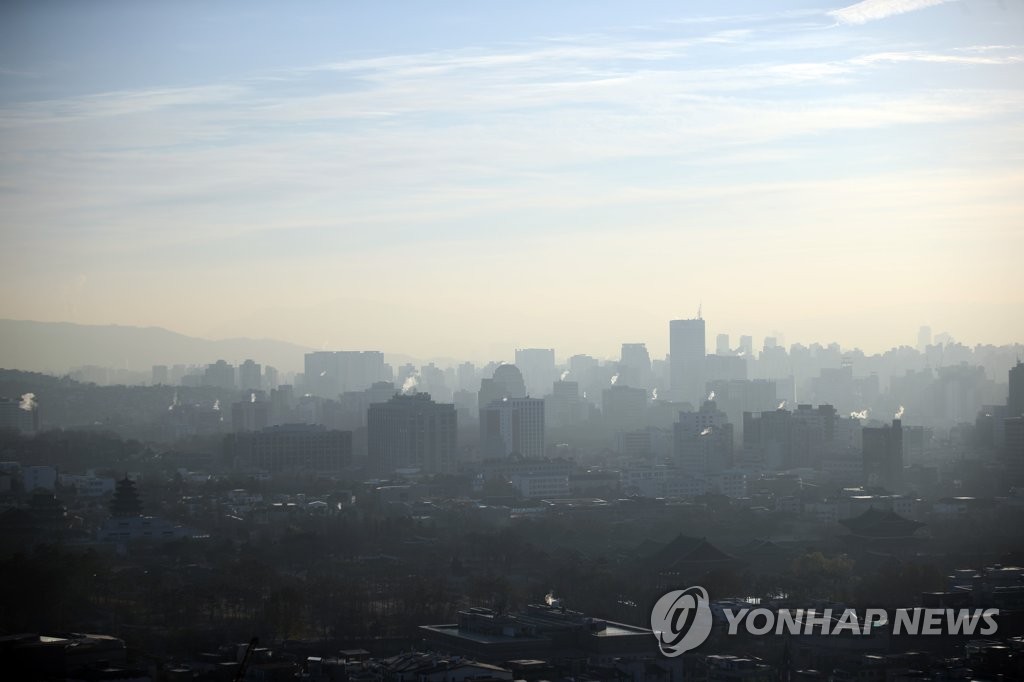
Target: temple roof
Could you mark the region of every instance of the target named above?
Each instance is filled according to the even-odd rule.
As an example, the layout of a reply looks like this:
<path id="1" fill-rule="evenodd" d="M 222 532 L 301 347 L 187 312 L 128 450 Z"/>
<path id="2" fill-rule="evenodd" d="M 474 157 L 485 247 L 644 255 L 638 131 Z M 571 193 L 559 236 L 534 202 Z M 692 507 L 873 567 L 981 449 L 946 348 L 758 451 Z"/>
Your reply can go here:
<path id="1" fill-rule="evenodd" d="M 875 538 L 897 538 L 913 536 L 915 532 L 925 524 L 904 517 L 890 510 L 880 510 L 872 508 L 856 517 L 840 520 L 839 523 L 850 530 L 852 535 Z"/>

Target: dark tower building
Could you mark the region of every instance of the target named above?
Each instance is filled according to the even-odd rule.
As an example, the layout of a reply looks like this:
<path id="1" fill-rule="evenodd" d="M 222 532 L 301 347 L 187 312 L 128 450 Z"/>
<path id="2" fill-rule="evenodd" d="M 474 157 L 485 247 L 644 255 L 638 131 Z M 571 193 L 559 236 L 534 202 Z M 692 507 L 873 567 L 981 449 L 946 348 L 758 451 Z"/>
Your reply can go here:
<path id="1" fill-rule="evenodd" d="M 890 491 L 897 491 L 902 487 L 903 459 L 902 428 L 900 419 L 893 419 L 892 424 L 876 428 L 864 428 L 862 432 L 862 441 L 865 482 L 867 486 L 880 486 Z"/>
<path id="2" fill-rule="evenodd" d="M 427 392 L 407 395 L 396 395 L 384 403 L 373 404 L 369 407 L 367 419 L 368 431 L 368 465 L 374 473 L 387 474 L 402 468 L 418 468 L 427 473 L 447 473 L 455 463 L 457 447 L 457 421 L 456 410 L 453 404 L 435 403 Z"/>
<path id="3" fill-rule="evenodd" d="M 112 516 L 117 517 L 127 517 L 140 516 L 142 513 L 142 506 L 135 482 L 130 480 L 126 477 L 117 482 L 115 491 L 110 508 Z"/>
<path id="4" fill-rule="evenodd" d="M 1007 403 L 1009 418 L 1024 416 L 1024 364 L 1019 359 L 1016 365 L 1009 372 L 1009 391 Z"/>

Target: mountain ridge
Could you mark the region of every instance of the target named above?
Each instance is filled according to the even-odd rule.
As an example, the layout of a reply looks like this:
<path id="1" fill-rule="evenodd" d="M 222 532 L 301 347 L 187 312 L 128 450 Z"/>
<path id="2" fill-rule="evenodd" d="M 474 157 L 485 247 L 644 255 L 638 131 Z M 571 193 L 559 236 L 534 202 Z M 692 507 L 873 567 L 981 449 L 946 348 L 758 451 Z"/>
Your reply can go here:
<path id="1" fill-rule="evenodd" d="M 190 336 L 161 327 L 112 324 L 106 325 L 88 325 L 69 322 L 44 322 L 29 320 L 0 319 L 0 367 L 24 370 L 63 373 L 73 368 L 89 365 L 144 371 L 157 364 L 209 364 L 221 358 L 235 365 L 248 358 L 283 371 L 302 371 L 304 354 L 312 349 L 301 345 L 275 339 L 236 337 L 216 340 Z"/>

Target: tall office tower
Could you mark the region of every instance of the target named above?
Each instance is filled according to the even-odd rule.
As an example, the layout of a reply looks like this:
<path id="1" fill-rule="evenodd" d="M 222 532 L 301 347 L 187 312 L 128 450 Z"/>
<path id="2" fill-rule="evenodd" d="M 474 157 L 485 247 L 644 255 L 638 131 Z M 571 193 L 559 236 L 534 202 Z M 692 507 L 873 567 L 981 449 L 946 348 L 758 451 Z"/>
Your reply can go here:
<path id="1" fill-rule="evenodd" d="M 706 349 L 705 322 L 702 318 L 674 320 L 670 321 L 670 360 L 671 388 L 675 399 L 698 404 L 705 396 L 704 389 L 705 385 L 704 370 Z"/>
<path id="2" fill-rule="evenodd" d="M 265 390 L 272 390 L 277 388 L 280 384 L 278 371 L 275 367 L 267 365 L 263 369 L 262 383 Z"/>
<path id="3" fill-rule="evenodd" d="M 892 424 L 876 428 L 864 427 L 862 433 L 862 448 L 864 468 L 864 481 L 866 486 L 880 486 L 891 492 L 899 491 L 902 487 L 903 463 L 902 425 L 900 419 L 893 419 Z"/>
<path id="4" fill-rule="evenodd" d="M 392 379 L 390 369 L 384 362 L 383 352 L 375 351 L 319 351 L 305 354 L 305 379 L 307 391 L 318 397 L 336 399 L 339 394 L 344 392 L 364 390 L 379 381 L 388 381 Z"/>
<path id="5" fill-rule="evenodd" d="M 917 350 L 923 353 L 932 342 L 932 331 L 930 326 L 921 326 L 918 333 Z"/>
<path id="6" fill-rule="evenodd" d="M 578 382 L 558 380 L 553 383 L 552 393 L 544 398 L 545 404 L 545 415 L 546 423 L 555 426 L 568 426 L 582 422 L 587 416 L 588 409 L 587 404 L 580 396 Z"/>
<path id="7" fill-rule="evenodd" d="M 556 377 L 555 364 L 555 355 L 553 349 L 545 349 L 534 348 L 530 349 L 515 349 L 515 363 L 522 373 L 525 382 L 528 395 L 543 396 Z"/>
<path id="8" fill-rule="evenodd" d="M 622 343 L 619 365 L 619 379 L 617 383 L 632 387 L 648 389 L 652 384 L 651 358 L 644 343 Z"/>
<path id="9" fill-rule="evenodd" d="M 592 356 L 584 354 L 570 356 L 568 363 L 571 378 L 576 381 L 583 382 L 587 377 L 589 373 L 598 368 L 600 364 L 598 360 Z"/>
<path id="10" fill-rule="evenodd" d="M 753 357 L 753 337 L 749 335 L 741 335 L 740 338 L 739 349 L 739 353 L 747 357 Z"/>
<path id="11" fill-rule="evenodd" d="M 1009 374 L 1009 390 L 1007 404 L 1007 411 L 1010 418 L 1014 418 L 1024 415 L 1024 364 L 1019 359 L 1015 366 L 1010 369 Z"/>
<path id="12" fill-rule="evenodd" d="M 1020 467 L 1024 462 L 1024 415 L 1012 418 L 1003 419 L 1004 437 L 1004 441 L 1003 452 L 1009 464 L 1016 467 Z"/>
<path id="13" fill-rule="evenodd" d="M 261 389 L 262 377 L 261 365 L 250 359 L 246 359 L 239 367 L 239 386 L 242 391 L 257 391 Z"/>
<path id="14" fill-rule="evenodd" d="M 747 359 L 741 356 L 713 354 L 706 356 L 704 365 L 705 393 L 709 390 L 706 384 L 724 380 L 747 380 Z"/>
<path id="15" fill-rule="evenodd" d="M 151 381 L 152 385 L 169 385 L 169 371 L 167 365 L 152 365 L 152 374 Z"/>
<path id="16" fill-rule="evenodd" d="M 480 430 L 481 451 L 484 458 L 502 457 L 515 453 L 527 458 L 540 458 L 544 456 L 545 421 L 544 400 L 537 398 L 506 398 L 493 401 L 481 409 Z"/>
<path id="17" fill-rule="evenodd" d="M 268 427 L 270 423 L 271 406 L 262 391 L 252 391 L 243 395 L 243 399 L 232 404 L 231 413 L 232 431 L 236 433 L 258 431 Z"/>
<path id="18" fill-rule="evenodd" d="M 721 333 L 716 336 L 716 349 L 715 354 L 724 356 L 733 354 L 730 345 L 730 338 L 728 334 Z"/>
<path id="19" fill-rule="evenodd" d="M 456 369 L 457 377 L 457 389 L 463 391 L 473 391 L 477 386 L 477 373 L 475 365 L 471 362 L 462 362 Z"/>
<path id="20" fill-rule="evenodd" d="M 371 405 L 389 401 L 398 391 L 392 382 L 377 382 L 364 391 L 347 392 L 340 395 L 338 401 L 337 425 L 341 428 L 355 431 L 367 426 L 367 414 Z"/>
<path id="21" fill-rule="evenodd" d="M 223 360 L 218 360 L 214 364 L 208 365 L 204 372 L 202 384 L 208 386 L 231 390 L 236 388 L 235 367 L 227 363 Z"/>
<path id="22" fill-rule="evenodd" d="M 681 412 L 673 430 L 674 453 L 679 466 L 686 474 L 697 475 L 721 471 L 732 466 L 733 448 L 733 427 L 725 413 L 720 411 L 714 401 L 704 401 L 698 412 Z"/>
<path id="23" fill-rule="evenodd" d="M 728 415 L 728 420 L 742 432 L 743 417 L 745 412 L 758 413 L 775 410 L 779 402 L 776 393 L 776 385 L 775 381 L 759 380 L 721 380 L 709 382 L 707 386 L 709 391 L 715 394 L 715 400 L 719 408 Z"/>
<path id="24" fill-rule="evenodd" d="M 639 429 L 646 425 L 646 412 L 648 397 L 646 389 L 616 384 L 602 391 L 602 411 L 605 425 L 614 431 L 621 431 Z"/>
<path id="25" fill-rule="evenodd" d="M 425 393 L 395 395 L 387 402 L 370 405 L 367 416 L 368 438 L 368 467 L 377 474 L 388 475 L 399 469 L 414 468 L 427 473 L 449 473 L 456 464 L 457 442 L 457 418 L 454 404 L 436 403 Z"/>

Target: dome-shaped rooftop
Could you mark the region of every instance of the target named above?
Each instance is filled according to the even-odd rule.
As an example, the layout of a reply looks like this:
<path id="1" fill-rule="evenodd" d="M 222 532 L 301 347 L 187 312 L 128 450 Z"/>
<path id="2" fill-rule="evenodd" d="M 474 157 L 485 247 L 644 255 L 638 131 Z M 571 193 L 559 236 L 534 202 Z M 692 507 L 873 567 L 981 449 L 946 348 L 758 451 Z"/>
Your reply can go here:
<path id="1" fill-rule="evenodd" d="M 513 364 L 503 364 L 496 368 L 493 375 L 493 380 L 504 387 L 504 394 L 508 397 L 517 398 L 526 396 L 525 382 L 521 371 Z"/>

